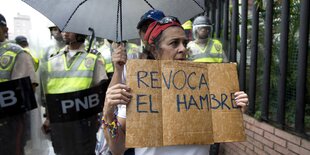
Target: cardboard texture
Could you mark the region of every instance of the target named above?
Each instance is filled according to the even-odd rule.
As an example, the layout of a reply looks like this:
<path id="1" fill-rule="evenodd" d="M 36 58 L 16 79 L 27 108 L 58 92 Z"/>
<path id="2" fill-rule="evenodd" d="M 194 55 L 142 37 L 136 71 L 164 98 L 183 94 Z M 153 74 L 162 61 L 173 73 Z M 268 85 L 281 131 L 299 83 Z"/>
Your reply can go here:
<path id="1" fill-rule="evenodd" d="M 220 100 L 220 104 L 214 100 L 211 99 L 211 107 L 215 107 L 212 110 L 212 117 L 214 142 L 226 142 L 245 141 L 245 133 L 243 123 L 243 118 L 241 110 L 237 106 L 233 99 L 233 94 L 239 90 L 238 76 L 237 72 L 237 68 L 236 64 L 230 63 L 224 63 L 218 64 L 212 63 L 214 64 L 208 64 L 208 68 L 209 88 L 212 97 L 213 94 L 217 100 Z M 222 101 L 226 100 L 225 103 Z"/>
<path id="2" fill-rule="evenodd" d="M 162 80 L 162 106 L 163 128 L 163 145 L 199 144 L 213 143 L 212 128 L 212 123 L 211 110 L 208 110 L 207 106 L 207 98 L 205 96 L 209 93 L 207 82 L 206 65 L 194 63 L 189 63 L 185 61 L 163 61 L 161 65 L 162 71 L 166 80 Z M 201 102 L 200 99 L 201 97 L 206 99 Z"/>
<path id="3" fill-rule="evenodd" d="M 131 88 L 133 96 L 132 101 L 128 107 L 127 105 L 126 126 L 126 145 L 127 145 L 133 148 L 135 147 L 150 146 L 162 146 L 163 144 L 162 120 L 161 89 L 159 88 L 152 88 L 150 78 L 143 78 L 147 85 L 141 82 L 139 84 L 137 81 L 137 71 L 142 76 L 151 77 L 150 72 L 156 72 L 160 73 L 159 61 L 140 60 L 136 61 L 127 61 L 127 70 L 126 81 L 127 85 Z M 154 85 L 161 86 L 160 74 L 152 74 L 153 78 L 159 81 L 153 81 Z M 137 94 L 142 95 L 138 97 L 138 99 L 140 104 L 137 107 Z M 151 107 L 150 102 L 153 102 Z M 151 96 L 151 101 L 149 100 Z"/>
<path id="4" fill-rule="evenodd" d="M 242 114 L 240 109 L 236 105 L 233 99 L 233 93 L 239 90 L 239 86 L 237 77 L 236 64 L 229 63 L 217 64 L 196 63 L 185 61 L 171 61 L 139 60 L 128 60 L 127 65 L 127 72 L 126 79 L 127 85 L 131 88 L 133 96 L 131 103 L 127 107 L 126 132 L 126 147 L 132 148 L 139 147 L 153 147 L 175 145 L 200 144 L 211 144 L 217 142 L 223 142 L 244 141 L 245 137 Z"/>

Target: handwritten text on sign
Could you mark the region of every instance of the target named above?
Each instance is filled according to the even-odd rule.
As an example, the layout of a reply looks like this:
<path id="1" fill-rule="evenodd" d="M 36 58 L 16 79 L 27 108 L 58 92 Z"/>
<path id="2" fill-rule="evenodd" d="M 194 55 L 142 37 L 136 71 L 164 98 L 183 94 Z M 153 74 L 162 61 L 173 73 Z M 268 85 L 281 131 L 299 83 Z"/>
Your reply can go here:
<path id="1" fill-rule="evenodd" d="M 187 111 L 193 108 L 200 110 L 206 108 L 209 110 L 212 109 L 214 110 L 219 108 L 223 109 L 226 108 L 230 110 L 231 108 L 238 108 L 233 101 L 233 93 L 228 94 L 224 93 L 220 94 L 220 97 L 215 94 L 204 93 L 206 94 L 200 95 L 196 99 L 193 94 L 176 94 L 176 109 L 179 113 L 183 105 Z M 168 77 L 166 77 L 164 73 L 162 73 L 163 85 L 166 89 L 170 89 L 183 90 L 187 89 L 194 90 L 200 90 L 204 87 L 208 89 L 208 84 L 204 73 L 197 75 L 197 73 L 193 71 L 187 74 L 184 70 L 180 69 L 175 71 L 171 70 L 168 73 Z M 162 89 L 161 84 L 162 84 L 159 75 L 161 74 L 157 71 L 153 71 L 149 72 L 145 71 L 138 71 L 136 76 L 137 80 L 138 88 L 146 88 L 146 87 L 154 89 Z M 136 102 L 137 112 L 145 112 L 158 113 L 158 110 L 152 108 L 152 94 L 147 94 L 147 92 L 143 94 L 136 94 Z M 149 106 L 149 111 L 145 111 L 140 109 L 141 106 Z M 194 82 L 197 80 L 200 81 L 195 86 Z M 148 102 L 142 102 L 145 97 Z M 229 94 L 231 101 L 227 101 Z M 231 107 L 226 103 L 232 103 L 232 107 Z"/>

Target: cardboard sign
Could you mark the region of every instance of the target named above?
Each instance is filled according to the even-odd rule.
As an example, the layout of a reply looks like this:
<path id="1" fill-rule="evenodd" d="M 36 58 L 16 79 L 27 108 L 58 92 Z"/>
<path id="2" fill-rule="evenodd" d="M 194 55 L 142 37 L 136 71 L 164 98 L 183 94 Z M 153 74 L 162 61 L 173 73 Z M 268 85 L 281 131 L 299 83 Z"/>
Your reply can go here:
<path id="1" fill-rule="evenodd" d="M 31 81 L 29 77 L 24 77 L 26 78 L 22 78 L 8 81 L 0 83 L 0 119 L 2 118 L 11 116 L 23 113 L 31 110 L 37 108 L 37 105 L 32 86 Z"/>
<path id="2" fill-rule="evenodd" d="M 128 86 L 132 89 L 133 97 L 131 102 L 127 108 L 126 131 L 126 147 L 154 147 L 174 145 L 205 144 L 210 144 L 220 142 L 225 142 L 244 141 L 245 137 L 242 114 L 240 108 L 236 106 L 233 95 L 239 88 L 236 68 L 236 64 L 229 63 L 215 64 L 211 64 L 181 61 L 132 60 L 127 61 L 127 70 L 126 81 Z"/>
<path id="3" fill-rule="evenodd" d="M 102 111 L 104 103 L 105 94 L 109 84 L 110 80 L 103 80 L 101 84 L 98 85 L 91 88 L 79 91 L 67 93 L 57 94 L 46 94 L 48 112 L 49 114 L 49 118 L 51 123 L 61 122 L 65 122 L 78 120 L 92 116 Z"/>

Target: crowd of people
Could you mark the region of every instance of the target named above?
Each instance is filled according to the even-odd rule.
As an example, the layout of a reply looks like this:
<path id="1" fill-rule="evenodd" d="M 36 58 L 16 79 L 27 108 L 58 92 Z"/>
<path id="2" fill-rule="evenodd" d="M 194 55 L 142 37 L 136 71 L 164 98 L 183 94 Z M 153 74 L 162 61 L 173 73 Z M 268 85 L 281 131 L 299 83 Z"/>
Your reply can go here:
<path id="1" fill-rule="evenodd" d="M 167 154 L 204 155 L 209 154 L 210 145 L 186 145 L 159 147 L 135 148 L 125 148 L 126 120 L 126 107 L 130 102 L 133 95 L 126 83 L 125 68 L 128 59 L 174 60 L 221 63 L 228 61 L 220 41 L 211 37 L 212 25 L 209 19 L 203 15 L 198 16 L 182 25 L 176 17 L 166 16 L 161 10 L 150 10 L 142 15 L 137 27 L 140 38 L 140 45 L 127 41 L 119 43 L 99 37 L 95 43 L 88 42 L 86 35 L 70 32 L 61 32 L 57 26 L 53 25 L 49 27 L 54 44 L 47 47 L 36 53 L 29 49 L 29 44 L 26 37 L 18 36 L 11 42 L 8 37 L 8 29 L 4 15 L 0 15 L 0 83 L 24 77 L 30 77 L 33 84 L 33 89 L 39 97 L 37 98 L 40 107 L 45 110 L 42 113 L 43 120 L 41 126 L 42 132 L 51 141 L 53 152 L 48 154 L 65 155 L 90 155 L 95 154 L 99 155 L 146 154 Z M 70 92 L 76 92 L 96 86 L 106 79 L 111 80 L 105 96 L 102 113 L 74 121 L 57 123 L 50 123 L 49 116 L 48 101 L 45 94 L 62 94 Z M 23 130 L 31 120 L 26 116 L 30 111 L 11 117 L 0 118 L 0 134 L 5 136 L 0 136 L 0 152 L 9 155 L 27 154 L 26 147 L 30 140 L 29 135 Z M 236 104 L 241 107 L 245 107 L 249 104 L 246 92 L 239 91 L 234 93 Z"/>

